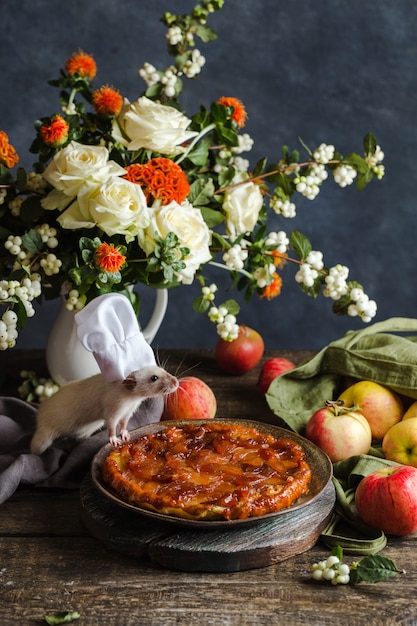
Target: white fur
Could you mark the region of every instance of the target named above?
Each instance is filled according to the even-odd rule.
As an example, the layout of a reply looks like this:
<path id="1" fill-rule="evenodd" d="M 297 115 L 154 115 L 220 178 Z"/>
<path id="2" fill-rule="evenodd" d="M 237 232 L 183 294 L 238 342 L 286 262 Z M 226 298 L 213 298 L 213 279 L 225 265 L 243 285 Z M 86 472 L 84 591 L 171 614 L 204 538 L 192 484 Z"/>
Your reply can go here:
<path id="1" fill-rule="evenodd" d="M 129 440 L 127 425 L 132 415 L 145 398 L 167 394 L 175 391 L 178 386 L 178 379 L 158 366 L 149 366 L 133 372 L 123 381 L 107 382 L 101 374 L 65 385 L 55 394 L 40 405 L 37 416 L 37 428 L 31 443 L 31 453 L 39 455 L 50 446 L 55 439 L 63 437 L 87 438 L 106 424 L 108 430 L 109 440 L 114 446 L 121 442 L 116 433 L 118 425 L 120 425 L 120 436 L 123 441 Z"/>

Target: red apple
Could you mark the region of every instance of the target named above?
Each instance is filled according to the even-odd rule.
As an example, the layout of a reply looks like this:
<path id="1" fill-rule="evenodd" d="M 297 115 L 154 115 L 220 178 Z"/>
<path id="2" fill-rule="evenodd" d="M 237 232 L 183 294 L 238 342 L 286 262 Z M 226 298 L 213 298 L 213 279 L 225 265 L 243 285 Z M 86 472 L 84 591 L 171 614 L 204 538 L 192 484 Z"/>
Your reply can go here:
<path id="1" fill-rule="evenodd" d="M 417 417 L 411 417 L 397 423 L 388 430 L 382 442 L 382 451 L 385 457 L 389 460 L 411 466 L 417 467 Z"/>
<path id="2" fill-rule="evenodd" d="M 408 466 L 396 466 L 378 469 L 362 479 L 357 488 L 355 496 L 355 502 L 359 515 L 364 522 L 381 530 L 388 535 L 404 536 L 417 531 L 417 468 Z"/>
<path id="3" fill-rule="evenodd" d="M 371 446 L 372 436 L 369 424 L 362 414 L 352 409 L 341 407 L 336 403 L 329 403 L 329 405 L 316 411 L 308 421 L 306 427 L 305 436 L 325 452 L 334 463 L 355 455 L 366 454 Z"/>
<path id="4" fill-rule="evenodd" d="M 177 390 L 166 396 L 164 411 L 162 417 L 163 420 L 204 419 L 209 419 L 215 416 L 217 408 L 216 398 L 211 388 L 203 381 L 196 377 L 187 377 L 179 380 L 179 386 Z"/>
<path id="5" fill-rule="evenodd" d="M 272 381 L 285 372 L 295 368 L 297 364 L 287 359 L 279 357 L 274 357 L 269 359 L 263 364 L 257 384 L 259 391 L 264 394 L 266 393 Z"/>
<path id="6" fill-rule="evenodd" d="M 216 361 L 218 365 L 224 372 L 235 375 L 241 375 L 253 369 L 260 361 L 264 352 L 264 341 L 260 334 L 256 331 L 242 324 L 239 328 L 238 336 L 235 340 L 229 341 L 220 338 L 216 344 L 215 353 Z"/>
<path id="7" fill-rule="evenodd" d="M 396 393 L 384 386 L 374 382 L 365 380 L 357 382 L 349 387 L 339 396 L 339 400 L 343 400 L 348 406 L 357 405 L 357 409 L 365 416 L 370 425 L 372 433 L 373 441 L 380 442 L 388 430 L 402 418 L 404 411 L 402 400 Z"/>

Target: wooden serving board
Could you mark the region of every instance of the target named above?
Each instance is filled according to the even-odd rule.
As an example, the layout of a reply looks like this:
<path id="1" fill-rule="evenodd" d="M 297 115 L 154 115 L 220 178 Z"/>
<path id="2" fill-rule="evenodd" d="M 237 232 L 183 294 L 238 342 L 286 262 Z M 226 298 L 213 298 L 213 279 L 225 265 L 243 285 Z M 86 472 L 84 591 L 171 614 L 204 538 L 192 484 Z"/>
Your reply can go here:
<path id="1" fill-rule="evenodd" d="M 92 535 L 111 549 L 140 559 L 146 558 L 156 565 L 166 568 L 184 571 L 215 572 L 232 572 L 264 567 L 279 562 L 306 551 L 314 545 L 330 519 L 335 501 L 335 491 L 331 480 L 321 492 L 308 506 L 292 511 L 288 509 L 284 515 L 248 526 L 216 530 L 205 529 L 196 530 L 152 520 L 142 515 L 123 508 L 112 502 L 97 490 L 89 474 L 84 480 L 81 487 L 81 506 L 83 523 Z"/>

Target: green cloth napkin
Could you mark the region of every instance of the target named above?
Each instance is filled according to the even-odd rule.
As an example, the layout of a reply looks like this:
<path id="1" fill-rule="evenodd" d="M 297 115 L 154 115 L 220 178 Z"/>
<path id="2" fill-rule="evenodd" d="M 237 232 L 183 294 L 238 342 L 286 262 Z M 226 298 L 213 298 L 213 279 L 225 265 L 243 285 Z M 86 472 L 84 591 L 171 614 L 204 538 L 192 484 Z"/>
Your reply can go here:
<path id="1" fill-rule="evenodd" d="M 389 387 L 401 394 L 417 399 L 417 336 L 403 337 L 391 333 L 397 332 L 417 332 L 417 319 L 405 318 L 393 318 L 376 323 L 358 331 L 350 331 L 341 338 L 331 343 L 311 359 L 292 370 L 286 372 L 272 382 L 266 395 L 267 402 L 274 413 L 282 419 L 292 429 L 302 434 L 307 421 L 316 410 L 324 406 L 326 400 L 337 399 L 347 377 L 359 380 L 370 380 Z"/>
<path id="2" fill-rule="evenodd" d="M 366 327 L 358 331 L 350 331 L 341 338 L 331 343 L 311 359 L 277 378 L 271 384 L 265 397 L 272 411 L 293 430 L 303 435 L 306 423 L 313 413 L 325 405 L 326 400 L 335 400 L 346 385 L 346 381 L 350 379 L 373 381 L 386 386 L 401 394 L 417 399 L 417 336 L 399 336 L 393 333 L 417 333 L 417 319 L 405 318 L 392 318 Z M 341 545 L 345 551 L 358 554 L 373 554 L 381 550 L 386 544 L 385 534 L 362 523 L 353 511 L 351 506 L 356 488 L 362 478 L 379 468 L 398 464 L 385 460 L 379 448 L 371 448 L 368 454 L 353 457 L 335 464 L 333 481 L 336 489 L 336 503 L 334 516 L 320 538 L 329 546 Z M 354 536 L 338 534 L 337 528 L 342 522 Z"/>

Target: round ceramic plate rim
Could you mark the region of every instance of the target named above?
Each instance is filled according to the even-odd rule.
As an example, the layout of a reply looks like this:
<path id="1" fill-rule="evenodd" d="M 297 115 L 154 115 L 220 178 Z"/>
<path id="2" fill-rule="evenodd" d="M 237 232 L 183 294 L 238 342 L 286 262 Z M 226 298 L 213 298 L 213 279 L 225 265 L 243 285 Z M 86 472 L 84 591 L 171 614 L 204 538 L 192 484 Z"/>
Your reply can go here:
<path id="1" fill-rule="evenodd" d="M 320 460 L 322 473 L 324 469 L 324 478 L 319 484 L 315 491 L 299 498 L 294 505 L 282 510 L 260 516 L 243 519 L 225 520 L 198 520 L 188 519 L 156 512 L 125 501 L 108 485 L 101 479 L 101 466 L 107 456 L 114 448 L 110 443 L 104 445 L 95 455 L 91 464 L 91 473 L 93 484 L 98 491 L 116 505 L 137 514 L 155 519 L 161 522 L 197 529 L 230 529 L 236 526 L 245 526 L 273 520 L 284 517 L 288 514 L 311 505 L 325 489 L 332 478 L 333 473 L 332 464 L 329 458 L 323 451 L 310 441 L 297 433 L 283 427 L 255 420 L 226 418 L 214 418 L 210 419 L 175 420 L 155 422 L 130 431 L 131 441 L 145 434 L 151 434 L 172 426 L 197 425 L 203 425 L 208 423 L 235 424 L 256 428 L 260 431 L 272 435 L 277 438 L 288 437 L 301 444 L 306 452 L 308 461 L 313 473 L 313 481 L 317 474 L 313 471 L 319 469 L 316 460 L 317 456 Z"/>

